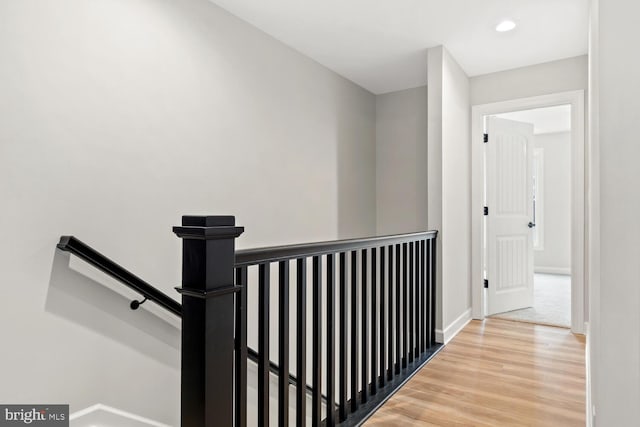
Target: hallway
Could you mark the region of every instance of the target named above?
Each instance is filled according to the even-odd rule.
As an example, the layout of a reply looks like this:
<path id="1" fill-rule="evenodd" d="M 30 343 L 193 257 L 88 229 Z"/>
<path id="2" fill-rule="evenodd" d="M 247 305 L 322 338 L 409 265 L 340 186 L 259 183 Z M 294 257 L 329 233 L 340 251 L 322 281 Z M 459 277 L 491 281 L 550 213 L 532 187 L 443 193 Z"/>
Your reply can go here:
<path id="1" fill-rule="evenodd" d="M 494 319 L 472 321 L 431 361 L 421 370 L 366 423 L 367 427 L 400 425 L 423 426 L 548 426 L 552 425 L 573 426 L 585 426 L 585 390 L 584 337 L 574 335 L 567 329 Z"/>

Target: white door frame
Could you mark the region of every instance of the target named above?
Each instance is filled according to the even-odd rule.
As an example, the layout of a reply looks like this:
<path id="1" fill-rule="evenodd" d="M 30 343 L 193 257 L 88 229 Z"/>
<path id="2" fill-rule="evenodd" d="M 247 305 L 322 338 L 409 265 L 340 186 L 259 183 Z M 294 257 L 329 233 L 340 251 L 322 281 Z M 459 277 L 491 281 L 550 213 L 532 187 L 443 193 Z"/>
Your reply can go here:
<path id="1" fill-rule="evenodd" d="M 471 257 L 472 317 L 481 320 L 485 317 L 485 301 L 483 267 L 485 263 L 483 245 L 485 237 L 482 212 L 484 207 L 484 167 L 483 120 L 484 116 L 524 110 L 571 104 L 571 166 L 572 170 L 571 187 L 572 191 L 571 210 L 572 225 L 571 234 L 571 329 L 573 333 L 584 334 L 585 292 L 585 159 L 585 129 L 584 90 L 577 90 L 552 94 L 472 106 L 471 171 L 472 198 L 471 203 Z"/>

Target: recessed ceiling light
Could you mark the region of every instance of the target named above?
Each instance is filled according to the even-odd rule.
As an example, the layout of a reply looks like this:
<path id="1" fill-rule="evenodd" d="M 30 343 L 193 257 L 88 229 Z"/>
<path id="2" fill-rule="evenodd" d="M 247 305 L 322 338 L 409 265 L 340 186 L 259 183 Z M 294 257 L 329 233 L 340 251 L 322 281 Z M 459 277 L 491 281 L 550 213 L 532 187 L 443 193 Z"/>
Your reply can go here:
<path id="1" fill-rule="evenodd" d="M 505 20 L 498 24 L 495 29 L 499 32 L 505 32 L 513 30 L 516 26 L 514 22 L 509 20 Z"/>

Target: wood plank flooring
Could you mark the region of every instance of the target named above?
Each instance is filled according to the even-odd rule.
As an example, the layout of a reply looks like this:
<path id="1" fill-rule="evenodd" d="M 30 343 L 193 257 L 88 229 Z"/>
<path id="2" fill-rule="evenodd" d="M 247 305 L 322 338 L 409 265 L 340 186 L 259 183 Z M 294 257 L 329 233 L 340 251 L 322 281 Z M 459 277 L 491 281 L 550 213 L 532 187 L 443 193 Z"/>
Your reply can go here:
<path id="1" fill-rule="evenodd" d="M 494 319 L 472 321 L 376 413 L 365 423 L 365 427 L 389 426 L 585 426 L 585 392 L 584 337 L 574 335 L 567 329 Z"/>

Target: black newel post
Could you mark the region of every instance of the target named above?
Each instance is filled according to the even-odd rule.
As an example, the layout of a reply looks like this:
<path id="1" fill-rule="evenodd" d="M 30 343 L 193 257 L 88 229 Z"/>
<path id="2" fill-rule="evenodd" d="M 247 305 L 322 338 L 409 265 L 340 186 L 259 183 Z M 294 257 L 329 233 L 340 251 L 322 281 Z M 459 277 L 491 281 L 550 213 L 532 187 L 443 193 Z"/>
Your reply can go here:
<path id="1" fill-rule="evenodd" d="M 182 295 L 182 342 L 181 427 L 233 427 L 234 391 L 233 379 L 234 353 L 234 294 L 239 288 L 234 286 L 235 240 L 243 231 L 243 227 L 236 227 L 234 216 L 183 216 L 181 226 L 172 229 L 183 241 L 183 259 L 182 288 L 176 288 Z"/>

